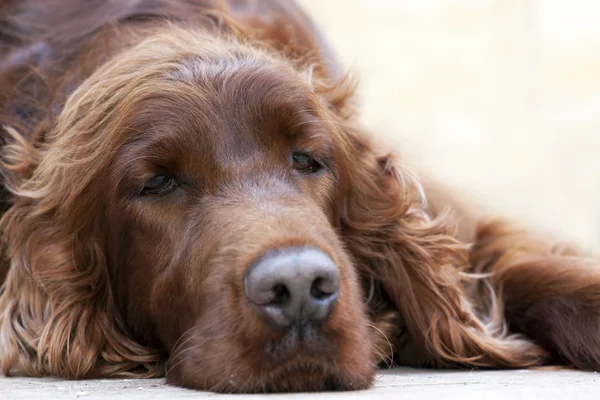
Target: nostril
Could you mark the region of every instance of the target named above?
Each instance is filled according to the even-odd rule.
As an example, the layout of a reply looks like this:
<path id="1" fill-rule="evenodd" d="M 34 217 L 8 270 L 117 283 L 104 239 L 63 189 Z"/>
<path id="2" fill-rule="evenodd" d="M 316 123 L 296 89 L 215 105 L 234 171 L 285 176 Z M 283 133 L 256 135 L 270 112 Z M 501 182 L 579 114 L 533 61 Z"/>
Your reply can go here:
<path id="1" fill-rule="evenodd" d="M 331 290 L 331 285 L 326 284 L 326 279 L 319 277 L 313 282 L 311 287 L 310 292 L 311 297 L 317 300 L 325 300 L 329 298 L 335 294 L 336 290 Z"/>
<path id="2" fill-rule="evenodd" d="M 291 295 L 288 288 L 283 284 L 279 283 L 281 284 L 277 284 L 272 288 L 274 297 L 270 304 L 280 306 L 285 304 L 289 302 L 291 298 Z"/>

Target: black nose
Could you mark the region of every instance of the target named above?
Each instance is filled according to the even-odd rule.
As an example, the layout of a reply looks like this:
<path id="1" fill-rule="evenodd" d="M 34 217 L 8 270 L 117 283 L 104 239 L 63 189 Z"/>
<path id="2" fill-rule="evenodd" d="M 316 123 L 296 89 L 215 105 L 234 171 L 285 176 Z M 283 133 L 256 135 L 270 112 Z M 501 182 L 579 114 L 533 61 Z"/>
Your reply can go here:
<path id="1" fill-rule="evenodd" d="M 292 325 L 301 325 L 314 321 L 323 321 L 328 317 L 339 294 L 339 275 L 337 267 L 330 257 L 323 252 L 314 248 L 306 247 L 299 248 L 288 248 L 270 252 L 258 260 L 247 272 L 244 281 L 246 294 L 251 303 L 257 306 L 259 314 L 267 321 L 279 327 L 286 327 Z"/>

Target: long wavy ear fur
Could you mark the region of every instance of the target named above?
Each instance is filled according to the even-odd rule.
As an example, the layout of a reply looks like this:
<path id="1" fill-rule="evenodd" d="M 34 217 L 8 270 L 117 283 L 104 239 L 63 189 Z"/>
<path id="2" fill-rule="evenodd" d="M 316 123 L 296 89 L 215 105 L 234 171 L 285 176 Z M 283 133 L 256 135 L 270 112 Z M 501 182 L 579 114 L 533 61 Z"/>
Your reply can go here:
<path id="1" fill-rule="evenodd" d="M 388 302 L 399 314 L 408 333 L 396 343 L 395 360 L 403 364 L 444 366 L 461 365 L 492 367 L 525 367 L 539 364 L 547 357 L 546 352 L 522 336 L 508 333 L 503 318 L 502 303 L 492 294 L 485 312 L 475 308 L 465 289 L 475 277 L 468 274 L 469 262 L 469 246 L 456 239 L 455 227 L 449 214 L 441 213 L 435 216 L 429 212 L 426 198 L 418 179 L 407 170 L 399 167 L 389 155 L 379 156 L 368 138 L 357 128 L 350 135 L 352 144 L 349 156 L 353 163 L 350 168 L 341 218 L 343 235 L 365 281 L 373 280 L 377 295 L 368 297 L 370 303 Z"/>
<path id="2" fill-rule="evenodd" d="M 12 205 L 0 222 L 9 270 L 0 295 L 0 365 L 4 374 L 23 373 L 32 376 L 49 375 L 68 378 L 123 376 L 148 377 L 163 375 L 159 355 L 137 344 L 126 335 L 115 311 L 102 247 L 98 239 L 94 238 L 94 224 L 88 212 L 85 218 L 79 213 L 87 207 L 86 200 L 67 217 L 55 207 L 42 204 L 32 173 L 43 153 L 32 146 L 15 131 L 8 129 L 13 142 L 4 148 L 2 172 L 6 186 L 13 194 Z"/>

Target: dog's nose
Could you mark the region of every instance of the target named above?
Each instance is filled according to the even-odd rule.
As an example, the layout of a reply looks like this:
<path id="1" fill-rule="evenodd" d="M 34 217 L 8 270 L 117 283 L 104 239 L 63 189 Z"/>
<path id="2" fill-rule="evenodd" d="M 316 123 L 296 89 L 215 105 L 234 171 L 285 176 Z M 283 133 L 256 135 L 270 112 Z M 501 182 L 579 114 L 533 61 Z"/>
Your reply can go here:
<path id="1" fill-rule="evenodd" d="M 340 282 L 338 270 L 332 259 L 323 252 L 314 248 L 303 247 L 282 249 L 270 252 L 259 259 L 247 272 L 244 281 L 246 295 L 252 304 L 256 306 L 260 315 L 269 322 L 279 327 L 286 327 L 292 325 L 301 325 L 311 322 L 323 321 L 328 317 L 338 297 Z"/>

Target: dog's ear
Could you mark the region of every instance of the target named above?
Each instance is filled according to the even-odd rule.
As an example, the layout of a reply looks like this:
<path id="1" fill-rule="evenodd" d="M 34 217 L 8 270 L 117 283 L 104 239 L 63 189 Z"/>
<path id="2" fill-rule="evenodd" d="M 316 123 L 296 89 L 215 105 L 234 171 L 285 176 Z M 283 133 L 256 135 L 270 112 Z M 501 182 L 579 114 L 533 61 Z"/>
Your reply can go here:
<path id="1" fill-rule="evenodd" d="M 141 346 L 128 337 L 115 311 L 102 242 L 95 234 L 100 215 L 92 204 L 94 194 L 74 196 L 70 202 L 63 202 L 66 192 L 77 186 L 77 182 L 62 178 L 63 188 L 51 179 L 62 179 L 38 164 L 45 156 L 11 130 L 14 141 L 4 149 L 2 170 L 5 183 L 12 194 L 12 204 L 2 219 L 4 262 L 8 272 L 0 297 L 0 365 L 5 375 L 22 372 L 32 376 L 50 375 L 67 378 L 81 378 L 115 376 L 161 376 L 160 357 L 154 352 Z"/>
<path id="2" fill-rule="evenodd" d="M 387 302 L 398 311 L 407 331 L 410 350 L 398 345 L 396 359 L 406 364 L 421 364 L 444 365 L 459 364 L 476 366 L 523 367 L 537 364 L 546 352 L 518 335 L 509 335 L 505 328 L 500 304 L 493 304 L 488 315 L 480 315 L 464 289 L 469 280 L 468 267 L 469 246 L 456 239 L 455 224 L 449 213 L 435 214 L 428 209 L 427 196 L 417 177 L 404 168 L 390 155 L 379 155 L 368 135 L 347 123 L 349 131 L 346 140 L 346 178 L 342 183 L 341 234 L 354 258 L 363 281 L 372 283 L 368 302 L 375 304 Z"/>
<path id="3" fill-rule="evenodd" d="M 342 69 L 326 39 L 304 11 L 295 2 L 267 1 L 262 1 L 260 7 L 248 7 L 240 12 L 236 11 L 238 20 L 242 21 L 241 26 L 245 27 L 245 33 L 255 39 L 260 47 L 266 44 L 278 54 L 282 54 L 299 67 L 308 67 L 310 75 L 315 74 L 322 78 L 331 79 L 337 78 L 341 75 Z M 233 21 L 229 21 L 229 25 L 234 26 L 238 25 Z"/>

